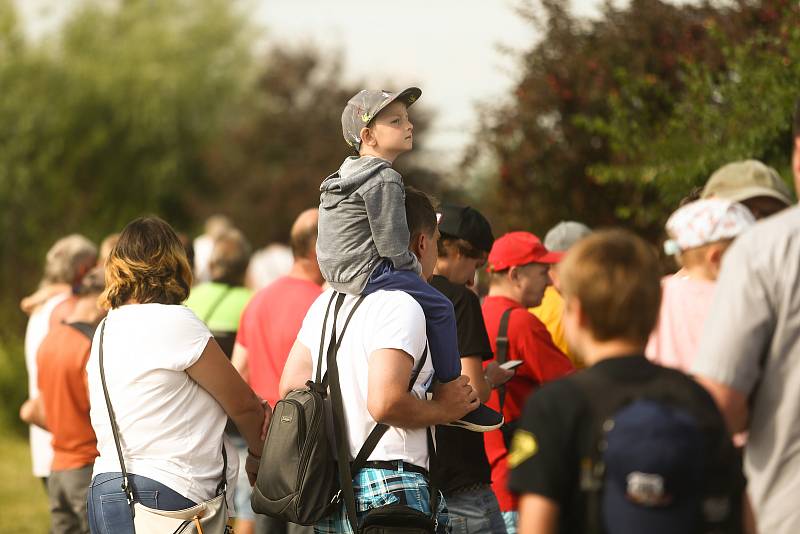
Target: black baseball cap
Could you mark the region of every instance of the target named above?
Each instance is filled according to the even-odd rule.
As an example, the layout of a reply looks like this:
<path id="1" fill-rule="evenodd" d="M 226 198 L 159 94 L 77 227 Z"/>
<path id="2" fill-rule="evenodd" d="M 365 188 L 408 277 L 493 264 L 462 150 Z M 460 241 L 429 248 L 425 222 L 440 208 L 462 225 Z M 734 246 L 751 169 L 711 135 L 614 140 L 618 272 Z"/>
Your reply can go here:
<path id="1" fill-rule="evenodd" d="M 439 230 L 443 237 L 452 237 L 465 240 L 478 249 L 489 253 L 495 240 L 488 220 L 478 211 L 471 207 L 467 206 L 443 205 L 438 215 L 438 224 Z"/>

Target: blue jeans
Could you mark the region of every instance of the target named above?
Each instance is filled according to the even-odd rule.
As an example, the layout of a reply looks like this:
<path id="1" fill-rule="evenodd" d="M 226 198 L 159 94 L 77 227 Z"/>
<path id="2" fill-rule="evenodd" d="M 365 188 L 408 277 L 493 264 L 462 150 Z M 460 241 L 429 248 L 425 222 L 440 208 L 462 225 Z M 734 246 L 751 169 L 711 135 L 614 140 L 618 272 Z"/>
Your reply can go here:
<path id="1" fill-rule="evenodd" d="M 363 292 L 365 296 L 380 290 L 394 290 L 406 292 L 416 300 L 423 310 L 426 318 L 427 337 L 430 349 L 430 355 L 436 378 L 439 382 L 449 382 L 461 376 L 461 356 L 459 351 L 454 308 L 450 300 L 414 272 L 395 270 L 390 262 L 384 261 L 373 272 Z"/>
<path id="2" fill-rule="evenodd" d="M 496 497 L 489 484 L 472 490 L 445 495 L 450 517 L 451 534 L 506 534 L 505 522 Z"/>
<path id="3" fill-rule="evenodd" d="M 239 435 L 234 435 L 228 434 L 231 441 L 235 446 L 239 457 L 239 465 L 240 467 L 236 482 L 234 501 L 235 509 L 233 515 L 237 520 L 254 521 L 255 515 L 252 509 L 250 500 L 252 493 L 252 488 L 249 483 L 245 469 L 245 465 L 247 454 L 247 445 L 243 437 Z"/>
<path id="4" fill-rule="evenodd" d="M 121 488 L 122 480 L 122 473 L 103 473 L 95 476 L 90 486 L 87 499 L 89 527 L 92 534 L 135 534 L 131 510 L 124 492 Z M 197 504 L 164 485 L 146 477 L 129 474 L 129 478 L 136 501 L 146 506 L 162 510 L 179 510 L 193 506 Z"/>

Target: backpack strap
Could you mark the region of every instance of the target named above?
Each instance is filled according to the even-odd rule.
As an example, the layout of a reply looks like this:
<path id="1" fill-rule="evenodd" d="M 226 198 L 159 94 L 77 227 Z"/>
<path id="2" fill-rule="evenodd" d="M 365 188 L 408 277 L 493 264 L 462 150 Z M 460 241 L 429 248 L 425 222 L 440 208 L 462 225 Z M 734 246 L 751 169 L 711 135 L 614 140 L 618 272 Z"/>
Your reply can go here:
<path id="1" fill-rule="evenodd" d="M 507 361 L 508 347 L 509 343 L 508 336 L 508 325 L 511 312 L 515 308 L 508 308 L 503 313 L 501 317 L 498 332 L 496 339 L 496 352 L 495 360 L 501 365 Z M 505 383 L 497 387 L 499 403 L 499 410 L 502 414 L 506 392 Z"/>
<path id="2" fill-rule="evenodd" d="M 351 465 L 351 473 L 356 473 L 362 469 L 369 456 L 374 450 L 380 440 L 390 426 L 382 423 L 377 423 L 368 436 Z M 408 387 L 408 391 L 411 391 L 427 359 L 428 353 L 428 348 L 426 344 L 423 354 L 417 367 L 413 372 Z"/>
<path id="3" fill-rule="evenodd" d="M 355 532 L 357 532 L 354 490 L 351 479 L 349 461 L 349 447 L 344 412 L 340 381 L 336 360 L 338 346 L 345 333 L 346 325 L 343 329 L 338 344 L 336 338 L 336 323 L 339 310 L 345 298 L 345 293 L 333 293 L 337 296 L 332 325 L 331 339 L 327 351 L 327 366 L 326 377 L 330 380 L 331 401 L 334 424 L 334 436 L 337 447 L 337 464 L 340 481 L 340 491 L 343 497 L 348 516 Z M 348 322 L 357 306 L 354 307 L 346 321 Z M 356 303 L 360 304 L 363 300 L 363 294 Z"/>
<path id="4" fill-rule="evenodd" d="M 79 332 L 88 338 L 90 342 L 93 340 L 94 334 L 97 326 L 84 322 L 73 322 L 71 323 L 64 323 L 68 326 Z"/>
<path id="5" fill-rule="evenodd" d="M 316 373 L 316 377 L 314 383 L 319 386 L 318 388 L 321 394 L 325 394 L 325 384 L 327 384 L 327 369 L 324 379 L 322 373 L 322 364 L 324 351 L 326 330 L 327 322 L 330 310 L 333 303 L 338 293 L 333 292 L 327 306 L 323 322 L 319 347 L 318 359 Z"/>
<path id="6" fill-rule="evenodd" d="M 603 425 L 606 420 L 615 410 L 619 406 L 625 403 L 626 396 L 621 396 L 618 388 L 608 387 L 607 383 L 596 373 L 578 372 L 567 378 L 578 387 L 587 401 L 591 415 L 590 445 L 588 458 L 582 458 L 580 464 L 579 482 L 580 490 L 586 494 L 585 524 L 586 534 L 603 534 L 602 521 L 602 493 L 604 484 L 605 466 L 602 460 Z"/>
<path id="7" fill-rule="evenodd" d="M 228 284 L 224 284 L 224 288 L 222 291 L 214 301 L 202 319 L 205 324 L 208 324 L 214 313 L 230 292 L 234 288 Z"/>

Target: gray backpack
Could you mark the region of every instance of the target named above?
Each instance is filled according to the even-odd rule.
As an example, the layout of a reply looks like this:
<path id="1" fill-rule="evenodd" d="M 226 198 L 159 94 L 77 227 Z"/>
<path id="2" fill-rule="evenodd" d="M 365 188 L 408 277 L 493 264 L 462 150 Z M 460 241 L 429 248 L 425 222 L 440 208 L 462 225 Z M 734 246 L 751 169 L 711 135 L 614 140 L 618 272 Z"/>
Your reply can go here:
<path id="1" fill-rule="evenodd" d="M 312 525 L 335 511 L 340 502 L 340 487 L 337 471 L 335 448 L 327 436 L 333 435 L 333 421 L 326 415 L 328 400 L 328 372 L 336 377 L 335 383 L 338 387 L 337 353 L 350 320 L 365 297 L 359 297 L 347 317 L 338 340 L 336 338 L 336 320 L 346 295 L 334 292 L 327 306 L 321 336 L 315 381 L 307 381 L 306 388 L 292 391 L 275 404 L 251 500 L 252 507 L 255 512 L 282 519 L 288 522 L 304 525 Z M 387 425 L 377 423 L 352 464 L 352 473 L 357 472 L 362 467 L 387 429 Z M 324 350 L 327 319 L 335 299 L 332 330 L 327 350 Z M 327 352 L 328 370 L 322 377 L 323 352 Z M 411 377 L 410 390 L 424 362 L 424 358 Z"/>

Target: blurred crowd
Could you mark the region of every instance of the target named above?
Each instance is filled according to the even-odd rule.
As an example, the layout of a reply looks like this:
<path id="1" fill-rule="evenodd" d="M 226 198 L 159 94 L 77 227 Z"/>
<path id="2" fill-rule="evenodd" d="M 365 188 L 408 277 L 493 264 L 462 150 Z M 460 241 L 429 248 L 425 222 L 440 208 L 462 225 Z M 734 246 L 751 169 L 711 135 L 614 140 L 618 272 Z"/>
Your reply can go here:
<path id="1" fill-rule="evenodd" d="M 359 522 L 374 509 L 396 501 L 438 518 L 432 529 L 451 532 L 792 533 L 800 531 L 800 514 L 793 499 L 800 488 L 800 405 L 797 393 L 800 328 L 800 217 L 795 198 L 778 172 L 758 160 L 733 161 L 712 173 L 702 189 L 691 191 L 665 222 L 664 252 L 621 229 L 592 229 L 578 221 L 560 221 L 541 237 L 519 230 L 495 238 L 490 222 L 474 207 L 435 203 L 413 187 L 399 193 L 399 207 L 361 193 L 371 220 L 366 231 L 379 249 L 401 235 L 399 251 L 360 271 L 362 300 L 343 303 L 354 319 L 340 353 L 345 408 L 353 458 L 372 425 L 380 422 L 409 431 L 387 435 L 365 465 L 370 481 L 353 474 Z M 271 409 L 292 390 L 312 379 L 328 319 L 325 307 L 343 281 L 326 270 L 332 261 L 321 243 L 357 234 L 352 214 L 332 222 L 331 208 L 342 209 L 357 189 L 325 181 L 322 205 L 299 213 L 287 244 L 274 244 L 254 252 L 246 236 L 223 214 L 208 218 L 202 235 L 188 239 L 157 217 L 141 217 L 97 244 L 76 233 L 57 240 L 47 253 L 40 286 L 19 305 L 29 317 L 24 346 L 30 396 L 19 412 L 29 426 L 33 473 L 47 488 L 53 532 L 126 532 L 130 511 L 124 496 L 155 509 L 178 510 L 211 499 L 222 483 L 237 533 L 313 531 L 279 516 L 256 513 L 250 501 L 270 426 Z M 447 304 L 443 312 L 452 318 L 456 372 L 445 378 L 430 314 L 416 284 Z M 372 118 L 404 99 L 400 120 L 419 95 L 408 91 L 384 100 L 367 121 L 352 128 L 360 164 L 370 152 Z M 312 527 L 317 532 L 352 531 L 344 508 Z M 800 118 L 797 114 L 793 151 L 795 182 L 800 188 Z M 409 487 L 441 492 L 442 500 L 407 497 Z M 399 221 L 403 212 L 403 232 L 377 228 L 373 220 Z M 333 254 L 350 269 L 362 248 Z M 423 428 L 436 426 L 436 454 L 428 451 Z M 375 354 L 394 362 L 395 350 L 412 358 L 378 368 Z M 409 293 L 414 299 L 394 302 L 386 293 Z M 674 258 L 673 271 L 663 276 L 664 256 Z M 374 146 L 396 146 L 382 139 L 376 129 Z M 394 378 L 372 382 L 390 368 Z M 380 390 L 381 408 L 371 403 Z M 370 202 L 383 202 L 373 213 Z"/>

